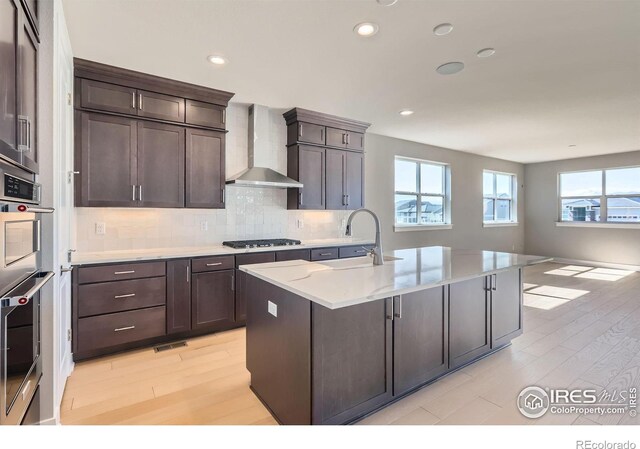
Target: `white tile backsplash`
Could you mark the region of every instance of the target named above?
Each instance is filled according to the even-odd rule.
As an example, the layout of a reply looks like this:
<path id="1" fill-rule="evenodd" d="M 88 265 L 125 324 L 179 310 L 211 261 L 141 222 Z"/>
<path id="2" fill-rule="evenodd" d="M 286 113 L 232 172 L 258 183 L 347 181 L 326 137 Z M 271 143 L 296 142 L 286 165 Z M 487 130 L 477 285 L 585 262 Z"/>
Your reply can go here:
<path id="1" fill-rule="evenodd" d="M 349 213 L 345 211 L 287 211 L 286 206 L 286 189 L 260 189 L 234 186 L 226 186 L 226 210 L 197 209 L 75 208 L 76 249 L 80 252 L 86 252 L 203 246 L 215 245 L 227 240 L 266 238 L 295 238 L 303 240 L 342 237 L 344 232 L 344 222 Z M 226 142 L 226 172 L 229 177 L 247 168 L 248 114 L 247 106 L 231 103 L 227 111 L 228 131 Z M 273 143 L 272 166 L 282 173 L 286 173 L 286 129 L 281 110 L 270 110 L 271 132 L 270 139 Z M 105 222 L 107 232 L 101 236 L 95 233 L 95 222 Z M 299 219 L 304 223 L 303 229 L 298 227 Z M 206 231 L 201 225 L 206 222 Z"/>

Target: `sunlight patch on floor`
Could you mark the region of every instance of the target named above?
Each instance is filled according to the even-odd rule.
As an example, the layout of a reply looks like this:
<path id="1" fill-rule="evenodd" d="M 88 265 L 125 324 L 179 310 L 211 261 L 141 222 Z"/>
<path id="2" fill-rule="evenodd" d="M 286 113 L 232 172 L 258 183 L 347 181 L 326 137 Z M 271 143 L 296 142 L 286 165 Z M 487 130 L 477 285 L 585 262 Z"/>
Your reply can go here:
<path id="1" fill-rule="evenodd" d="M 523 290 L 528 290 L 530 289 L 538 286 L 538 284 L 524 283 L 523 284 Z"/>
<path id="2" fill-rule="evenodd" d="M 539 295 L 524 293 L 523 298 L 523 302 L 524 306 L 545 310 L 550 310 L 569 302 L 569 300 L 548 296 Z"/>
<path id="3" fill-rule="evenodd" d="M 568 300 L 572 300 L 580 297 L 585 295 L 589 293 L 589 291 L 577 289 L 558 287 L 548 285 L 544 285 L 530 290 L 527 293 L 545 296 L 549 296 L 562 299 Z"/>
<path id="4" fill-rule="evenodd" d="M 579 272 L 562 269 L 555 269 L 545 272 L 544 274 L 550 275 L 554 275 L 570 277 L 574 276 L 579 273 Z"/>
<path id="5" fill-rule="evenodd" d="M 602 268 L 586 267 L 574 265 L 570 265 L 545 272 L 544 274 L 585 279 L 599 280 L 611 282 L 617 281 L 635 272 L 634 271 L 617 269 Z"/>

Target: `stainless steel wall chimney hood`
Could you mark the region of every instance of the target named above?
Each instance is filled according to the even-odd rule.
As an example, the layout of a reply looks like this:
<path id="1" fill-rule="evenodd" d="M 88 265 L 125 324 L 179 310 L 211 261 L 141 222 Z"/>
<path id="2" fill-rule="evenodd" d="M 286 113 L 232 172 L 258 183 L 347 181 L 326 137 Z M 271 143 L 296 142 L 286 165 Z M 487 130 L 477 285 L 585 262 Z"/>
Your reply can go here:
<path id="1" fill-rule="evenodd" d="M 249 168 L 238 174 L 226 181 L 226 184 L 249 187 L 274 188 L 302 188 L 303 184 L 280 173 L 269 167 L 270 163 L 277 159 L 276 157 L 270 158 L 271 151 L 278 151 L 274 148 L 270 148 L 269 135 L 269 127 L 270 125 L 267 107 L 258 105 L 252 105 L 249 107 L 248 146 L 248 156 Z"/>

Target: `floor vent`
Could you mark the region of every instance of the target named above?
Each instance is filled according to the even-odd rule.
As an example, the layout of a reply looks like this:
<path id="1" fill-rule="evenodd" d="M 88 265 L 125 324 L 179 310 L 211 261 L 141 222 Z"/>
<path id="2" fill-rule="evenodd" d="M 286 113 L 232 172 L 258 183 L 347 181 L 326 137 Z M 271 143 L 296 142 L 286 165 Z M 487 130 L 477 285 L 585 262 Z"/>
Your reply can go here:
<path id="1" fill-rule="evenodd" d="M 165 351 L 173 349 L 187 346 L 187 342 L 185 341 L 179 341 L 181 342 L 177 342 L 156 346 L 153 348 L 156 353 Z"/>

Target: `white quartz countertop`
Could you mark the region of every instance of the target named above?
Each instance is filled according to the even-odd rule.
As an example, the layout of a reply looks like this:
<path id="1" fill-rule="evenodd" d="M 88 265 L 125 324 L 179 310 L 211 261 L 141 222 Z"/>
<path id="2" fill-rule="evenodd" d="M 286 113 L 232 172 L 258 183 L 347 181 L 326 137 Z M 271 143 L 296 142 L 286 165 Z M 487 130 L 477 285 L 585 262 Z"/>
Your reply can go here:
<path id="1" fill-rule="evenodd" d="M 309 262 L 300 260 L 248 265 L 241 265 L 239 269 L 252 275 L 326 307 L 330 310 L 417 291 L 436 286 L 462 281 L 511 269 L 519 268 L 551 260 L 551 258 L 491 251 L 455 249 L 447 247 L 434 246 L 428 247 L 397 250 L 385 253 L 385 265 L 373 266 L 371 257 L 363 257 L 316 262 Z"/>
<path id="2" fill-rule="evenodd" d="M 354 238 L 336 238 L 329 239 L 303 240 L 301 245 L 239 249 L 235 249 L 221 245 L 197 247 L 163 248 L 128 250 L 93 252 L 82 252 L 74 253 L 72 260 L 72 265 L 87 265 L 94 264 L 152 260 L 219 255 L 231 255 L 248 253 L 305 249 L 372 244 L 370 240 Z"/>

